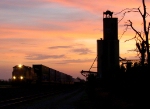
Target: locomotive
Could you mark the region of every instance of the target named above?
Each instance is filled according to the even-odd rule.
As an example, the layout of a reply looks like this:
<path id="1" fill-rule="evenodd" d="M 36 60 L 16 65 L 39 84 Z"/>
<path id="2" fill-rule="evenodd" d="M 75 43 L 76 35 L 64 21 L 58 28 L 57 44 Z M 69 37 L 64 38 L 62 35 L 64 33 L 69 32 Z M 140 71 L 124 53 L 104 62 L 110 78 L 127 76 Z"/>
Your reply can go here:
<path id="1" fill-rule="evenodd" d="M 46 83 L 63 84 L 73 84 L 73 77 L 69 75 L 64 73 L 48 67 L 44 65 L 40 64 L 33 64 L 32 67 L 23 65 L 17 65 L 13 67 L 12 76 L 12 82 L 15 83 Z"/>

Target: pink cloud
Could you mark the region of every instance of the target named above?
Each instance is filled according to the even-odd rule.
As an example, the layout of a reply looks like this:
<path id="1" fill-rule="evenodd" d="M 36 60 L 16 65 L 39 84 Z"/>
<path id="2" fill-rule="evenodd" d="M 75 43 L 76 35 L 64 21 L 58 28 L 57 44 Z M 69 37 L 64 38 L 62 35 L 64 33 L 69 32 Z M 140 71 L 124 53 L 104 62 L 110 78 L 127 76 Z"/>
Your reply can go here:
<path id="1" fill-rule="evenodd" d="M 139 0 L 112 0 L 114 1 L 110 0 L 104 0 L 106 1 L 93 0 L 95 1 L 91 0 L 81 0 L 83 1 L 79 0 L 43 0 L 49 2 L 53 2 L 61 4 L 65 6 L 80 8 L 86 10 L 87 10 L 94 13 L 99 13 L 107 10 L 108 9 L 109 9 L 113 11 L 118 12 L 122 10 L 122 9 L 129 8 L 139 8 L 137 7 L 142 6 L 142 0 L 141 1 Z M 150 2 L 148 1 L 145 2 L 147 3 L 145 4 L 150 5 Z M 126 4 L 128 5 L 125 5 Z"/>

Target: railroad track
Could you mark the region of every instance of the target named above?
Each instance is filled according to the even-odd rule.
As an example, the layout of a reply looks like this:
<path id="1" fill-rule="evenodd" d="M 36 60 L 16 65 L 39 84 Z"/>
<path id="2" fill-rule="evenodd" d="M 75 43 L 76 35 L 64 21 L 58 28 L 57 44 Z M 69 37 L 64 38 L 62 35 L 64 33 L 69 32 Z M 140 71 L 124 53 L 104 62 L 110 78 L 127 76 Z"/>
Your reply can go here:
<path id="1" fill-rule="evenodd" d="M 50 92 L 48 93 L 44 93 L 38 94 L 27 96 L 16 98 L 3 101 L 0 101 L 0 108 L 8 108 L 16 105 L 19 104 L 26 102 L 27 102 L 41 98 L 55 94 L 57 93 L 55 92 L 56 93 Z"/>
<path id="2" fill-rule="evenodd" d="M 20 104 L 34 100 L 41 98 L 42 98 L 52 95 L 59 93 L 60 93 L 65 90 L 56 90 L 54 91 L 43 93 L 33 95 L 20 97 L 18 98 L 9 99 L 9 100 L 0 101 L 0 109 L 12 108 L 19 104 Z"/>
<path id="3" fill-rule="evenodd" d="M 11 85 L 0 85 L 0 88 L 11 88 L 13 86 Z"/>

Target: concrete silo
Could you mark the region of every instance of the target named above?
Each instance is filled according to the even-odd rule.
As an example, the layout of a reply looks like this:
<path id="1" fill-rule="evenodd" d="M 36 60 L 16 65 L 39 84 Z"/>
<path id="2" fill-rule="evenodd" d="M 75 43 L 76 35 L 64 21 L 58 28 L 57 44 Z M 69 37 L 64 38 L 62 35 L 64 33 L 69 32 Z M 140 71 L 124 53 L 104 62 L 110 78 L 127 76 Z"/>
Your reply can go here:
<path id="1" fill-rule="evenodd" d="M 118 31 L 118 18 L 114 18 L 112 17 L 113 13 L 114 12 L 108 11 L 107 11 L 102 14 L 104 14 L 103 21 L 103 39 L 97 40 L 97 68 L 98 76 L 101 78 L 110 78 L 112 77 L 114 72 L 119 68 L 119 48 Z"/>

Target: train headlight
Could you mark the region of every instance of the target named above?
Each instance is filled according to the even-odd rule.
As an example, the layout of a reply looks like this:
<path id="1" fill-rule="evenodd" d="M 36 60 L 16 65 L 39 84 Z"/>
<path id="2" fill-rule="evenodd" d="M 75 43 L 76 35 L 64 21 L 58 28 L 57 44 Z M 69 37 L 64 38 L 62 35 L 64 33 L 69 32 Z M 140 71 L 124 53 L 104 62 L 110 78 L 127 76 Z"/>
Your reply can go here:
<path id="1" fill-rule="evenodd" d="M 23 76 L 20 76 L 21 81 L 23 78 Z"/>
<path id="2" fill-rule="evenodd" d="M 16 79 L 16 76 L 13 76 L 13 79 Z"/>

